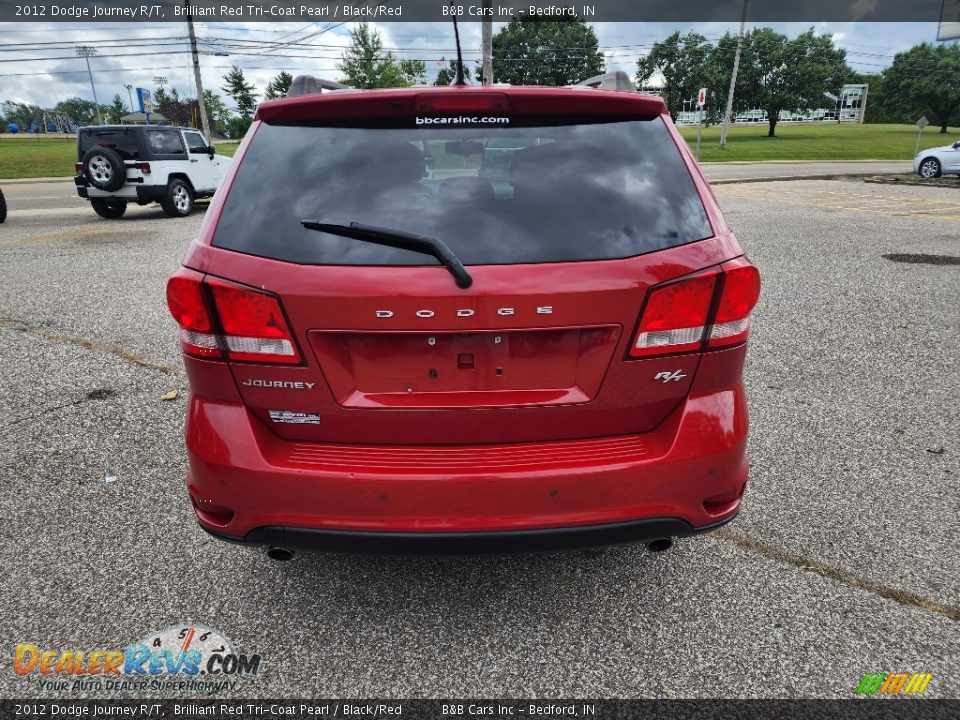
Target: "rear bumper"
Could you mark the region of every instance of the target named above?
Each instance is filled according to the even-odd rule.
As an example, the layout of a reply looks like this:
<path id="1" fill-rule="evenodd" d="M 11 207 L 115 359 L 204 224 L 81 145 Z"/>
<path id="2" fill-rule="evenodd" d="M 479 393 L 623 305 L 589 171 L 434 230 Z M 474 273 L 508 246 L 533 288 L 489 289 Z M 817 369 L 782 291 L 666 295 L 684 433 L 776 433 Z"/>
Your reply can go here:
<path id="1" fill-rule="evenodd" d="M 282 440 L 231 395 L 232 380 L 219 382 L 220 398 L 191 396 L 186 428 L 189 468 L 187 484 L 200 526 L 219 537 L 234 541 L 339 550 L 376 551 L 403 544 L 406 552 L 435 552 L 442 544 L 459 550 L 476 544 L 514 551 L 521 545 L 558 547 L 645 540 L 708 531 L 731 519 L 738 509 L 748 470 L 746 459 L 747 411 L 742 381 L 720 387 L 699 379 L 718 375 L 702 370 L 690 394 L 654 431 L 639 435 L 505 445 L 448 446 L 340 445 Z M 188 359 L 187 366 L 193 387 L 211 387 L 223 364 Z M 734 363 L 743 349 L 710 354 L 701 363 Z"/>
<path id="2" fill-rule="evenodd" d="M 654 518 L 622 523 L 527 530 L 487 532 L 441 533 L 411 533 L 320 530 L 308 528 L 271 526 L 253 529 L 243 539 L 221 534 L 201 524 L 202 528 L 214 537 L 229 542 L 323 552 L 367 553 L 376 554 L 460 554 L 548 552 L 628 543 L 649 542 L 657 539 L 690 536 L 715 530 L 731 521 L 737 515 L 735 510 L 722 521 L 695 528 L 679 518 Z"/>

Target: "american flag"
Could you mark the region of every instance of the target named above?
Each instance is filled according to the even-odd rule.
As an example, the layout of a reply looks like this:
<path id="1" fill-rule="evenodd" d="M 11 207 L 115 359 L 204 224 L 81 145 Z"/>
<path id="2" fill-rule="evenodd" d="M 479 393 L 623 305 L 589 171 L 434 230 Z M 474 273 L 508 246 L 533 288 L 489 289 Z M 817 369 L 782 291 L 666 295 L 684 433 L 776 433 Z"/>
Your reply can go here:
<path id="1" fill-rule="evenodd" d="M 441 68 L 445 67 L 446 63 L 445 57 L 441 57 L 440 59 L 436 61 L 436 65 Z"/>

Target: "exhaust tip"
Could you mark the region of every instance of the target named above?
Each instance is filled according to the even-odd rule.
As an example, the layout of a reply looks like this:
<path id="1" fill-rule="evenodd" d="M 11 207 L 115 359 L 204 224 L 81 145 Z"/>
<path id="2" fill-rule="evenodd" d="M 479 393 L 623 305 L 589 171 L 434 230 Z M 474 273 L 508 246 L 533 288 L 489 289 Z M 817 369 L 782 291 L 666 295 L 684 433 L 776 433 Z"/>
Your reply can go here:
<path id="1" fill-rule="evenodd" d="M 286 562 L 291 560 L 294 556 L 293 551 L 282 547 L 272 546 L 267 549 L 268 558 L 280 562 Z"/>
<path id="2" fill-rule="evenodd" d="M 670 538 L 661 538 L 652 541 L 647 544 L 647 549 L 651 552 L 664 552 L 670 549 L 673 544 L 673 540 Z"/>

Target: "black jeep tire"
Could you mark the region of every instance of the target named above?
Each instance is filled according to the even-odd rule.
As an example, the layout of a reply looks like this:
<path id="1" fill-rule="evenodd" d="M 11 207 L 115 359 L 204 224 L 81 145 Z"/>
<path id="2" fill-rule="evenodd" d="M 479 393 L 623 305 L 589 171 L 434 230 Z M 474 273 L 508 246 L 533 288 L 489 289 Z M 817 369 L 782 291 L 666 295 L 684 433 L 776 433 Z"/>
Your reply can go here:
<path id="1" fill-rule="evenodd" d="M 123 216 L 127 207 L 127 201 L 103 198 L 93 198 L 91 201 L 91 206 L 98 215 L 104 218 L 111 219 L 117 219 Z"/>
<path id="2" fill-rule="evenodd" d="M 112 192 L 122 187 L 126 181 L 127 170 L 123 160 L 119 153 L 111 148 L 103 147 L 93 147 L 83 155 L 82 164 L 85 177 L 92 186 L 103 191 Z"/>
<path id="3" fill-rule="evenodd" d="M 3 223 L 5 221 L 7 213 L 7 208 L 5 199 L 1 190 L 0 192 L 0 223 Z"/>
<path id="4" fill-rule="evenodd" d="M 171 217 L 187 217 L 192 211 L 194 203 L 194 197 L 192 189 L 188 183 L 184 180 L 179 178 L 173 178 L 168 184 L 165 197 L 159 202 L 165 214 Z"/>

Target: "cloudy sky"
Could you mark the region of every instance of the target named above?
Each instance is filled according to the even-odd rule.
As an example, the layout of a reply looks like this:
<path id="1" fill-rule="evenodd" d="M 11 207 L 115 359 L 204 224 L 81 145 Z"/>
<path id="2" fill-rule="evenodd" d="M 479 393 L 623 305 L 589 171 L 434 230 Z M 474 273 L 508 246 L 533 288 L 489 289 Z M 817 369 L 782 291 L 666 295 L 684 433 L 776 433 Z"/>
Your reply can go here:
<path id="1" fill-rule="evenodd" d="M 99 56 L 90 58 L 98 99 L 108 105 L 116 93 L 129 103 L 126 86 L 154 88 L 156 76 L 167 77 L 167 88 L 176 87 L 182 95 L 196 95 L 184 23 L 133 24 L 115 23 L 0 23 L 0 101 L 9 100 L 49 107 L 66 98 L 76 96 L 93 99 L 84 61 L 76 57 L 76 45 L 95 46 Z M 344 46 L 348 44 L 350 24 L 332 27 L 324 23 L 250 23 L 196 22 L 204 87 L 220 92 L 222 76 L 233 63 L 241 67 L 260 92 L 279 70 L 338 78 L 336 66 Z M 878 72 L 890 64 L 895 54 L 920 42 L 936 40 L 936 23 L 815 23 L 816 31 L 831 35 L 848 53 L 848 61 L 857 71 Z M 647 52 L 651 44 L 675 31 L 697 30 L 713 40 L 738 28 L 732 23 L 669 24 L 665 23 L 598 23 L 594 25 L 609 70 L 621 69 L 633 76 L 637 57 Z M 386 49 L 398 56 L 425 60 L 432 82 L 442 59 L 455 57 L 451 26 L 446 23 L 376 23 Z M 480 58 L 480 23 L 464 22 L 460 26 L 465 58 L 470 63 Z M 812 23 L 780 23 L 772 26 L 790 36 L 806 30 Z"/>

